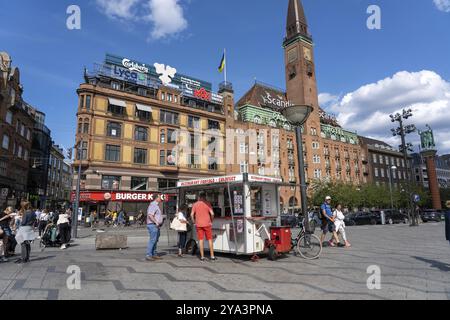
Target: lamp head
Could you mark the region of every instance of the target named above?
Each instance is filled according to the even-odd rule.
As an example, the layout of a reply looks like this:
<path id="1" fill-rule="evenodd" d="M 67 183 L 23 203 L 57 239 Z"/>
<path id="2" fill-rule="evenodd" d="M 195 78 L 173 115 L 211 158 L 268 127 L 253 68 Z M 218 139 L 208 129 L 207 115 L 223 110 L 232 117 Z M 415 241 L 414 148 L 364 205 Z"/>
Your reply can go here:
<path id="1" fill-rule="evenodd" d="M 305 123 L 312 112 L 314 110 L 312 106 L 304 105 L 292 105 L 294 106 L 289 106 L 281 110 L 281 114 L 292 124 L 296 126 L 301 126 Z"/>

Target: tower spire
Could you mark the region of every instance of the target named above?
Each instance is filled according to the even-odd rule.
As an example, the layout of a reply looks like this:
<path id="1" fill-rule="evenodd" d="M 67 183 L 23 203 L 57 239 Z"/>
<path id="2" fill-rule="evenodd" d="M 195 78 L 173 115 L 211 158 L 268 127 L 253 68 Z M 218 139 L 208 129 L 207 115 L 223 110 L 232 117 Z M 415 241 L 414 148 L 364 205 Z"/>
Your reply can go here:
<path id="1" fill-rule="evenodd" d="M 286 36 L 288 40 L 292 38 L 299 35 L 310 37 L 308 31 L 308 27 L 306 17 L 304 11 L 303 5 L 301 0 L 289 0 L 287 19 L 286 30 Z"/>

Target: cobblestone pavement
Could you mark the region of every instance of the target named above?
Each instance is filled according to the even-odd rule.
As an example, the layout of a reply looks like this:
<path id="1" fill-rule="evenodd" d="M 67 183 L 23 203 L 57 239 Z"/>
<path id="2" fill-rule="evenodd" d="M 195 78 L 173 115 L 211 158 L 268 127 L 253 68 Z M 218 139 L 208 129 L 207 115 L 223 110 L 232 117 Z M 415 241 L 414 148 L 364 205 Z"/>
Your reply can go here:
<path id="1" fill-rule="evenodd" d="M 0 264 L 0 299 L 84 299 L 88 300 L 107 299 L 212 299 L 216 300 L 239 299 L 245 300 L 264 299 L 450 299 L 450 244 L 444 240 L 444 227 L 442 223 L 433 223 L 414 228 L 405 225 L 348 227 L 348 233 L 353 245 L 351 249 L 337 248 L 324 248 L 320 260 L 308 261 L 290 254 L 274 262 L 263 258 L 257 262 L 250 261 L 248 257 L 221 255 L 218 261 L 202 263 L 194 256 L 179 258 L 174 253 L 175 234 L 163 234 L 160 240 L 160 252 L 165 255 L 161 262 L 145 262 L 144 257 L 147 238 L 145 229 L 108 230 L 108 231 L 129 234 L 129 249 L 117 251 L 95 251 L 94 246 L 95 235 L 86 229 L 80 229 L 80 238 L 65 252 L 55 248 L 48 248 L 41 252 L 37 243 L 33 245 L 31 263 L 23 266 L 10 262 Z M 381 270 L 381 290 L 371 290 L 367 289 L 367 267 L 377 265 Z M 69 276 L 66 272 L 69 265 L 79 266 L 81 273 L 81 290 L 69 290 L 66 284 Z"/>

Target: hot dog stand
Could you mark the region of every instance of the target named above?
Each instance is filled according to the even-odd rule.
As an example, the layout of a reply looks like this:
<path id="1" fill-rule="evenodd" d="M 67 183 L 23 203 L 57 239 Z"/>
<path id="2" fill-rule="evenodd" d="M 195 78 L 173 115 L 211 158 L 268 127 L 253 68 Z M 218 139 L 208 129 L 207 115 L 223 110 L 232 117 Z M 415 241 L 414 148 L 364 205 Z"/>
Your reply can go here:
<path id="1" fill-rule="evenodd" d="M 198 194 L 202 191 L 206 192 L 207 200 L 211 203 L 215 216 L 213 223 L 213 244 L 215 252 L 228 253 L 239 255 L 255 255 L 269 251 L 267 247 L 274 243 L 274 237 L 279 239 L 278 252 L 289 252 L 291 248 L 291 233 L 289 228 L 280 228 L 279 186 L 285 185 L 281 179 L 250 174 L 245 174 L 206 178 L 178 182 L 177 188 L 179 205 L 187 204 L 189 214 L 194 202 L 198 200 Z M 190 241 L 197 241 L 194 227 Z M 209 243 L 205 242 L 206 249 Z"/>

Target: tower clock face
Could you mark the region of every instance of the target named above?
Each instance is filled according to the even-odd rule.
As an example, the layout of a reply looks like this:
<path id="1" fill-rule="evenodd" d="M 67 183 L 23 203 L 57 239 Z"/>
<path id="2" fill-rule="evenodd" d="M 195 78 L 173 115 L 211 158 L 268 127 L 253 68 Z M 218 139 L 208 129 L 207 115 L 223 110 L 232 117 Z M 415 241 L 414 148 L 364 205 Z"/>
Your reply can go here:
<path id="1" fill-rule="evenodd" d="M 310 49 L 306 47 L 303 48 L 304 54 L 304 56 L 306 60 L 310 61 L 312 60 L 311 53 L 311 49 Z"/>

